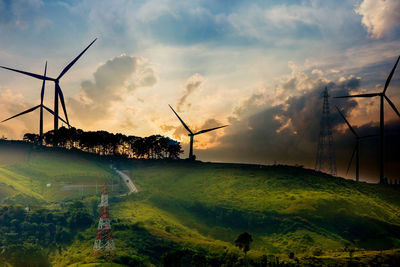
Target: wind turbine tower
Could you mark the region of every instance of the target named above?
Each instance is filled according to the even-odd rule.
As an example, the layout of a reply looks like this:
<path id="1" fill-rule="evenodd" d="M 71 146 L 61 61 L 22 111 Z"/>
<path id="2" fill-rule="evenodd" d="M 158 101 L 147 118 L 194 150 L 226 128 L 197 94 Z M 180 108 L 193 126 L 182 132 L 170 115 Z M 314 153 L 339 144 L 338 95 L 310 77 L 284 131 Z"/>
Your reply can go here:
<path id="1" fill-rule="evenodd" d="M 398 64 L 400 59 L 400 56 L 399 56 L 386 81 L 383 89 L 381 92 L 352 95 L 334 97 L 337 98 L 367 98 L 380 97 L 380 131 L 379 138 L 380 136 L 379 155 L 380 182 L 381 184 L 385 184 L 386 180 L 384 174 L 384 160 L 385 156 L 384 135 L 384 104 L 385 100 L 391 107 L 398 117 L 400 117 L 400 113 L 393 103 L 386 94 L 389 85 Z"/>
<path id="2" fill-rule="evenodd" d="M 43 100 L 44 102 L 45 84 L 46 79 L 43 79 L 41 91 L 41 102 L 39 105 L 35 106 L 15 115 L 0 122 L 2 123 L 12 119 L 31 112 L 37 110 L 35 109 L 40 108 L 40 112 L 39 131 L 39 144 L 43 146 L 43 109 L 44 109 L 50 113 L 55 117 L 55 114 L 51 109 L 44 105 Z M 47 65 L 47 61 L 46 63 L 43 77 L 46 77 Z M 67 122 L 57 115 L 57 118 L 65 123 L 69 126 Z"/>
<path id="3" fill-rule="evenodd" d="M 350 159 L 347 170 L 346 174 L 348 173 L 351 166 L 352 161 L 354 157 L 354 154 L 356 157 L 356 180 L 358 183 L 359 179 L 359 156 L 360 140 L 372 137 L 375 137 L 376 135 L 359 136 L 357 133 L 348 121 L 344 115 L 337 106 L 336 108 L 340 115 L 347 125 L 349 129 L 353 134 L 355 136 L 356 142 L 355 146 Z"/>
<path id="4" fill-rule="evenodd" d="M 63 93 L 60 86 L 60 80 L 69 70 L 79 59 L 92 45 L 97 39 L 96 38 L 76 57 L 66 66 L 56 78 L 49 77 L 49 76 L 32 73 L 3 66 L 0 66 L 0 68 L 6 69 L 15 72 L 29 76 L 37 79 L 44 80 L 53 81 L 55 86 L 54 105 L 54 133 L 55 135 L 58 129 L 59 107 L 59 99 L 63 110 L 67 126 L 70 126 L 65 104 L 64 97 Z M 54 138 L 54 146 L 56 146 L 56 138 Z"/>
<path id="5" fill-rule="evenodd" d="M 330 115 L 329 102 L 329 96 L 327 87 L 325 87 L 323 104 L 322 115 L 320 123 L 320 130 L 319 137 L 315 167 L 315 171 L 324 171 L 334 176 L 338 175 L 337 174 L 336 163 L 334 150 L 333 143 L 332 131 Z"/>
<path id="6" fill-rule="evenodd" d="M 192 131 L 180 117 L 170 105 L 169 106 L 173 112 L 177 117 L 179 119 L 183 126 L 187 131 L 190 138 L 190 148 L 189 155 L 188 159 L 193 160 L 195 160 L 195 156 L 193 154 L 193 148 L 194 136 L 197 135 L 212 131 L 228 126 L 229 125 L 225 125 L 213 128 L 202 130 L 195 133 L 192 132 Z"/>

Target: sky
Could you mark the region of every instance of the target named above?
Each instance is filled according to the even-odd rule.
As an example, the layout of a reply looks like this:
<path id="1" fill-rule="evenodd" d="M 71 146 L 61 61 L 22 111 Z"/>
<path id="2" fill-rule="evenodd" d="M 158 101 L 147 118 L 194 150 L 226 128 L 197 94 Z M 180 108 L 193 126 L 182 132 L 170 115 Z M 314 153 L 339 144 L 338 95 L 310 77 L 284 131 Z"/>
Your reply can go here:
<path id="1" fill-rule="evenodd" d="M 235 162 L 262 164 L 296 164 L 314 168 L 322 104 L 322 91 L 327 86 L 331 96 L 380 91 L 400 52 L 400 2 L 396 0 L 323 0 L 219 1 L 205 0 L 183 1 L 155 0 L 146 1 L 108 0 L 84 1 L 0 0 L 0 65 L 42 74 L 46 60 L 48 64 L 48 76 L 54 77 L 94 39 L 99 38 L 93 45 L 60 81 L 72 126 L 86 130 L 104 130 L 139 136 L 162 134 L 181 141 L 187 157 L 189 137 L 167 105 L 172 105 L 193 131 L 228 124 L 228 127 L 195 137 L 195 154 L 202 161 Z M 354 138 L 333 106 L 339 107 L 360 135 L 378 133 L 379 107 L 378 98 L 363 99 L 330 99 L 336 158 L 339 176 L 354 178 L 354 164 L 347 175 L 346 169 L 354 144 Z M 5 70 L 0 70 L 0 114 L 4 119 L 39 103 L 41 81 Z M 386 103 L 385 109 L 386 141 L 386 169 L 388 178 L 400 178 L 400 157 L 395 153 L 400 147 L 399 140 L 400 120 Z M 0 135 L 12 139 L 19 139 L 27 132 L 38 132 L 38 112 L 0 124 Z M 361 179 L 371 181 L 378 180 L 377 151 L 378 140 L 372 139 L 361 143 Z M 397 69 L 387 92 L 388 97 L 400 108 L 400 73 Z M 52 108 L 54 85 L 47 82 L 45 104 Z M 45 117 L 45 131 L 52 129 L 52 119 L 49 115 Z"/>

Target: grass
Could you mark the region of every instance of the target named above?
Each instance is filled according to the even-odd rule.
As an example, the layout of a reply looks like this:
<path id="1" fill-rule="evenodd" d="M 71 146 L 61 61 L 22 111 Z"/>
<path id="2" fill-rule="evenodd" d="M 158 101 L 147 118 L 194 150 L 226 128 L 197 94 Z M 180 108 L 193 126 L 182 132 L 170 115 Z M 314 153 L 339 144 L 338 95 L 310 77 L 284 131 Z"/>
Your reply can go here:
<path id="1" fill-rule="evenodd" d="M 142 189 L 142 201 L 151 207 L 167 211 L 182 224 L 190 229 L 195 229 L 202 235 L 211 239 L 232 242 L 241 231 L 250 231 L 254 236 L 254 247 L 263 252 L 286 253 L 290 251 L 302 253 L 318 248 L 329 251 L 343 249 L 345 243 L 356 243 L 360 248 L 375 249 L 388 249 L 400 246 L 400 198 L 399 191 L 391 187 L 354 182 L 295 167 L 280 166 L 268 167 L 206 163 L 202 164 L 198 163 L 137 163 L 120 166 L 130 170 L 132 178 Z"/>
<path id="2" fill-rule="evenodd" d="M 23 196 L 28 203 L 33 202 L 56 202 L 73 200 L 96 194 L 96 184 L 99 189 L 103 183 L 119 182 L 119 179 L 110 169 L 107 161 L 100 160 L 94 156 L 72 151 L 67 152 L 50 149 L 42 149 L 36 148 L 29 144 L 19 143 L 8 143 L 4 141 L 0 143 L 0 184 L 4 184 L 1 188 L 0 202 L 13 202 L 13 199 Z"/>
<path id="3" fill-rule="evenodd" d="M 160 265 L 162 254 L 173 249 L 188 248 L 213 254 L 241 253 L 232 242 L 241 233 L 247 230 L 254 238 L 248 257 L 255 259 L 265 255 L 274 254 L 288 260 L 287 253 L 292 252 L 306 262 L 315 258 L 324 262 L 348 260 L 348 253 L 342 251 L 347 243 L 357 248 L 354 256 L 365 262 L 379 256 L 381 250 L 386 251 L 382 257 L 398 253 L 396 249 L 400 248 L 400 199 L 399 188 L 388 186 L 355 182 L 296 167 L 183 162 L 115 160 L 120 170 L 126 170 L 141 192 L 124 198 L 118 197 L 121 192 L 110 192 L 110 206 L 118 255 L 130 255 L 150 264 Z M 70 151 L 46 150 L 36 150 L 28 145 L 15 145 L 15 150 L 0 143 L 0 203 L 12 201 L 16 203 L 35 201 L 53 207 L 70 200 L 81 199 L 89 203 L 96 194 L 95 187 L 87 187 L 83 194 L 79 189 L 73 190 L 71 186 L 84 184 L 90 185 L 119 180 L 110 169 L 107 161 L 94 156 Z M 91 257 L 91 250 L 96 230 L 94 226 L 78 235 L 70 245 L 50 254 L 53 266 L 95 266 L 100 262 L 107 262 Z M 11 156 L 6 156 L 2 151 L 6 151 Z"/>

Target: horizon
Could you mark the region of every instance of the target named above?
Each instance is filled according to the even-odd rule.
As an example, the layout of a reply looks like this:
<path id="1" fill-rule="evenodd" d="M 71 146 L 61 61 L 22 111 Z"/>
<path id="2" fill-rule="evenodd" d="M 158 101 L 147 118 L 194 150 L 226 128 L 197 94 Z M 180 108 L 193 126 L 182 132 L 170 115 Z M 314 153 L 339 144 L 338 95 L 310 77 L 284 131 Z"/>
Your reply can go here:
<path id="1" fill-rule="evenodd" d="M 99 38 L 93 45 L 60 81 L 64 95 L 71 125 L 86 131 L 105 130 L 114 133 L 141 136 L 160 134 L 181 141 L 186 156 L 189 151 L 187 133 L 168 106 L 172 106 L 193 131 L 229 124 L 227 128 L 195 137 L 194 152 L 199 160 L 270 165 L 275 162 L 292 165 L 298 164 L 313 169 L 317 148 L 323 89 L 327 86 L 331 97 L 348 94 L 380 92 L 400 52 L 400 4 L 394 0 L 384 1 L 361 0 L 336 2 L 304 1 L 297 3 L 290 1 L 255 2 L 251 5 L 233 0 L 229 8 L 221 2 L 201 1 L 177 4 L 171 1 L 108 2 L 74 1 L 39 1 L 0 2 L 0 13 L 4 19 L 0 20 L 0 34 L 9 37 L 0 39 L 0 65 L 41 74 L 46 60 L 48 64 L 48 76 L 55 77 L 80 52 L 94 39 Z M 354 144 L 354 138 L 333 106 L 340 107 L 351 124 L 360 135 L 377 133 L 379 122 L 379 99 L 353 99 L 341 100 L 330 98 L 331 112 L 339 176 L 354 180 L 354 164 L 346 176 L 345 172 Z M 40 100 L 41 81 L 0 69 L 0 111 L 4 119 L 37 104 Z M 385 121 L 387 149 L 386 170 L 388 178 L 398 178 L 400 171 L 399 140 L 400 120 L 385 102 Z M 361 144 L 361 181 L 375 182 L 378 178 L 377 140 Z M 0 134 L 10 138 L 22 138 L 23 133 L 38 133 L 38 113 L 34 113 L 0 125 Z M 397 68 L 387 92 L 396 107 L 400 108 L 400 74 Z M 53 83 L 46 82 L 45 103 L 52 108 Z M 49 115 L 45 115 L 45 131 L 52 130 L 52 121 Z"/>

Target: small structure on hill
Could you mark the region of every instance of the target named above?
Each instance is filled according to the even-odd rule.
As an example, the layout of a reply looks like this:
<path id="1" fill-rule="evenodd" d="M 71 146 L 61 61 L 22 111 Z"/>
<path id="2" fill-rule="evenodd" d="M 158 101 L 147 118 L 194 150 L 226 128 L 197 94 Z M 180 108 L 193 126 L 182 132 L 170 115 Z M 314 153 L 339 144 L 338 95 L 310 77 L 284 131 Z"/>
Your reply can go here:
<path id="1" fill-rule="evenodd" d="M 93 256 L 98 256 L 115 257 L 115 250 L 116 250 L 114 241 L 112 237 L 112 233 L 109 213 L 108 196 L 107 184 L 104 184 L 102 188 L 101 203 L 99 204 L 100 210 L 99 222 L 98 225 L 96 238 L 94 242 L 93 251 Z"/>

